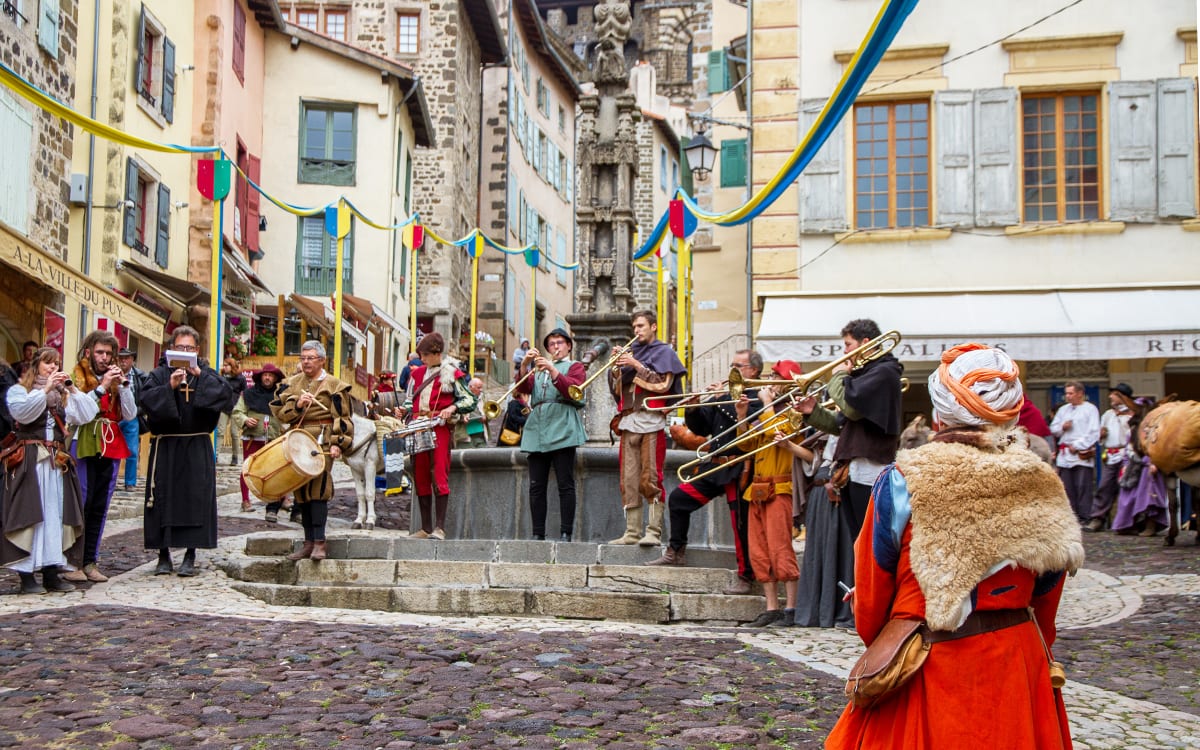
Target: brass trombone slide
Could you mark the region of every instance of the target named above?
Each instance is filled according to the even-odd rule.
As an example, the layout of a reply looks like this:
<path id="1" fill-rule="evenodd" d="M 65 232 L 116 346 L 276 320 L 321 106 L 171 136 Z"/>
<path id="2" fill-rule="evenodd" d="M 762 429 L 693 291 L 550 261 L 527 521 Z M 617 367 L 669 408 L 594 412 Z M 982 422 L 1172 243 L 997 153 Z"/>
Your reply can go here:
<path id="1" fill-rule="evenodd" d="M 483 407 L 483 413 L 486 419 L 491 420 L 499 416 L 502 410 L 502 402 L 506 399 L 527 379 L 537 371 L 535 368 L 531 367 L 529 371 L 512 385 L 499 399 L 485 401 Z"/>
<path id="2" fill-rule="evenodd" d="M 608 361 L 581 384 L 568 386 L 569 397 L 575 401 L 579 401 L 583 400 L 586 389 L 596 378 L 613 368 L 617 359 L 628 350 L 637 339 L 636 334 L 624 346 L 614 350 Z"/>
<path id="3" fill-rule="evenodd" d="M 790 427 L 790 431 L 785 434 L 784 439 L 791 440 L 816 428 L 803 424 L 803 416 L 789 407 L 777 415 L 784 417 L 784 421 L 773 421 L 749 431 L 718 450 L 692 460 L 680 466 L 677 471 L 677 476 L 680 482 L 692 482 L 727 468 L 727 464 L 716 464 L 702 472 L 691 476 L 685 476 L 685 472 L 692 470 L 717 455 L 744 443 L 756 440 L 769 432 L 779 433 L 781 428 Z M 742 452 L 737 456 L 738 460 L 748 458 L 775 446 L 774 440 L 748 452 Z M 832 399 L 821 405 L 833 406 Z"/>

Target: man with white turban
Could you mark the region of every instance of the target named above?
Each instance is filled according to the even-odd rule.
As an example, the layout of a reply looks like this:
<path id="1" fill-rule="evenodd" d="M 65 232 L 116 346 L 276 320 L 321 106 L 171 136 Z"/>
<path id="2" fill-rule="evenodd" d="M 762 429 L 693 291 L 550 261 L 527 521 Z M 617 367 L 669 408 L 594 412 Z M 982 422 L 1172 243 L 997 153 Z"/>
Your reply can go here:
<path id="1" fill-rule="evenodd" d="M 966 343 L 948 350 L 928 383 L 940 430 L 929 444 L 901 452 L 875 483 L 864 529 L 856 543 L 854 605 L 856 629 L 869 649 L 890 619 L 923 621 L 921 632 L 931 651 L 919 672 L 871 709 L 848 705 L 827 741 L 829 750 L 866 747 L 952 747 L 968 736 L 977 747 L 1070 748 L 1069 728 L 1060 689 L 1051 683 L 1050 649 L 1055 637 L 1055 618 L 1065 578 L 1083 563 L 1082 534 L 1055 470 L 1014 440 L 1009 430 L 1021 409 L 1022 391 L 1016 366 L 1004 351 Z M 996 720 L 996 706 L 1003 706 L 1003 720 Z"/>

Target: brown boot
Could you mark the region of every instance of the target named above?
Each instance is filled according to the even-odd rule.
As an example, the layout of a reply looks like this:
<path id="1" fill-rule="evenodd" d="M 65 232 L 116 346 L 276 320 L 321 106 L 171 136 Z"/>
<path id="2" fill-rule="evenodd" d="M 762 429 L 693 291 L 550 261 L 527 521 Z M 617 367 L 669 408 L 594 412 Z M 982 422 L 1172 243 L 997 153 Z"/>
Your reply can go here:
<path id="1" fill-rule="evenodd" d="M 659 502 L 649 504 L 649 509 L 647 525 L 645 535 L 637 542 L 639 546 L 647 547 L 658 546 L 661 542 L 661 535 L 664 513 L 664 504 Z"/>
<path id="2" fill-rule="evenodd" d="M 1141 537 L 1151 537 L 1156 535 L 1159 530 L 1159 525 L 1152 519 L 1146 519 L 1142 530 L 1137 535 Z"/>
<path id="3" fill-rule="evenodd" d="M 313 555 L 315 542 L 306 540 L 300 550 L 287 555 L 287 559 L 295 561 L 309 558 Z M 322 557 L 323 555 L 324 551 L 322 542 Z"/>
<path id="4" fill-rule="evenodd" d="M 660 558 L 644 563 L 648 566 L 677 566 L 681 567 L 686 566 L 685 548 L 681 548 L 677 550 L 669 546 L 664 551 Z"/>
<path id="5" fill-rule="evenodd" d="M 310 558 L 315 561 L 326 559 L 326 541 L 322 540 L 314 542 L 314 546 L 311 553 Z"/>
<path id="6" fill-rule="evenodd" d="M 640 538 L 643 515 L 644 511 L 642 505 L 638 507 L 624 510 L 626 525 L 625 533 L 620 537 L 609 542 L 609 544 L 620 545 L 628 545 L 637 544 Z"/>

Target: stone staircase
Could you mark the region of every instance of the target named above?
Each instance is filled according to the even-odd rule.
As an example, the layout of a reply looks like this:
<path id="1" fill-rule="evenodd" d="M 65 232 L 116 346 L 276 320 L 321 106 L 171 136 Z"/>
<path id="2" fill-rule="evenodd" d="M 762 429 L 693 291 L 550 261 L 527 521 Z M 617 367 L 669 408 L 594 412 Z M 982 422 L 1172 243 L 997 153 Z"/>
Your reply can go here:
<path id="1" fill-rule="evenodd" d="M 449 540 L 413 539 L 402 535 L 381 536 L 378 531 L 329 539 L 327 560 L 291 562 L 283 557 L 299 546 L 300 540 L 274 533 L 247 536 L 243 553 L 232 554 L 218 562 L 240 592 L 275 605 L 399 611 L 450 616 L 497 615 L 663 623 L 684 622 L 729 626 L 754 619 L 764 608 L 762 595 L 728 596 L 719 593 L 734 581 L 734 553 L 718 549 L 688 549 L 689 568 L 647 567 L 642 564 L 658 556 L 659 549 L 600 544 L 513 540 Z"/>

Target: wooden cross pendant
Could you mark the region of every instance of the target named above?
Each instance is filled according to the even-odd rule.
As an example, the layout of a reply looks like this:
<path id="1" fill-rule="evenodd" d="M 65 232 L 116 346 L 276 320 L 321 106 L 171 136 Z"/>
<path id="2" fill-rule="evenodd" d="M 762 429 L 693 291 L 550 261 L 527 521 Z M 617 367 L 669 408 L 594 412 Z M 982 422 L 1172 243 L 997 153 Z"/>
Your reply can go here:
<path id="1" fill-rule="evenodd" d="M 194 391 L 191 389 L 188 382 L 186 377 L 179 389 L 180 391 L 184 393 L 186 402 L 190 402 L 190 393 Z"/>

